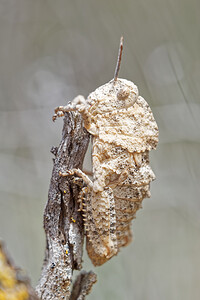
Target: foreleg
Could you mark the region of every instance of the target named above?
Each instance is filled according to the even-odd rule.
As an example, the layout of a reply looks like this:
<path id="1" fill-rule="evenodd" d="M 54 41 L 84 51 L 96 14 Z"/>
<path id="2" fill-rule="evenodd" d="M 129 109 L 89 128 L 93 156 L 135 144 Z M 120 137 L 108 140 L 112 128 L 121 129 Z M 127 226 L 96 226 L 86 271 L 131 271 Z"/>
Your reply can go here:
<path id="1" fill-rule="evenodd" d="M 63 117 L 65 112 L 74 111 L 78 110 L 80 113 L 84 111 L 86 107 L 86 101 L 84 97 L 80 95 L 76 97 L 72 100 L 72 102 L 65 106 L 59 106 L 56 108 L 55 109 L 55 113 L 52 118 L 53 120 L 54 121 L 55 121 L 57 117 Z"/>

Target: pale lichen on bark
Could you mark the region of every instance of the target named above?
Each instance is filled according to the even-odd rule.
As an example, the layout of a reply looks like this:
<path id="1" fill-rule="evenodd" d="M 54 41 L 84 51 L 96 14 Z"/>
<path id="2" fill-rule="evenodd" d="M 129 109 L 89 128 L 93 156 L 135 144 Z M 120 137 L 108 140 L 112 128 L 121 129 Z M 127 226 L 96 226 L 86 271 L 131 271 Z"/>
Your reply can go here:
<path id="1" fill-rule="evenodd" d="M 48 196 L 48 200 L 44 214 L 44 226 L 46 237 L 46 246 L 45 257 L 40 279 L 36 289 L 38 296 L 42 299 L 84 299 L 89 292 L 93 283 L 96 281 L 96 276 L 93 272 L 85 273 L 81 273 L 74 284 L 72 293 L 71 290 L 73 270 L 81 270 L 82 266 L 82 259 L 84 235 L 84 230 L 82 218 L 78 208 L 77 200 L 80 189 L 72 180 L 72 178 L 64 177 L 60 176 L 60 172 L 64 172 L 73 168 L 82 168 L 84 158 L 89 142 L 89 134 L 84 128 L 82 124 L 82 116 L 78 113 L 70 112 L 65 114 L 64 123 L 61 142 L 58 148 L 52 148 L 52 152 L 55 156 L 50 186 Z"/>

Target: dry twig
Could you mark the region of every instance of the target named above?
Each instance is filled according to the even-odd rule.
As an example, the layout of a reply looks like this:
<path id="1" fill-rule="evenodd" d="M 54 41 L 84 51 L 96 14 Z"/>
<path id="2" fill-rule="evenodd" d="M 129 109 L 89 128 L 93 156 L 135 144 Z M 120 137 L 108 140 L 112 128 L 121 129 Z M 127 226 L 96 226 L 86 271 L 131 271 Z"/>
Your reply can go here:
<path id="1" fill-rule="evenodd" d="M 78 278 L 74 283 L 72 295 L 70 297 L 70 289 L 72 280 L 73 270 L 81 270 L 84 233 L 82 218 L 78 209 L 77 199 L 80 189 L 77 185 L 73 183 L 72 178 L 62 177 L 58 173 L 75 168 L 82 168 L 83 161 L 89 142 L 89 133 L 83 128 L 81 115 L 79 113 L 69 112 L 65 114 L 62 139 L 58 148 L 53 148 L 52 151 L 55 156 L 52 175 L 47 202 L 44 214 L 44 226 L 46 237 L 46 250 L 44 262 L 40 280 L 36 290 L 39 297 L 46 300 L 49 299 L 84 299 L 89 292 L 93 283 L 96 281 L 96 276 L 93 272 L 85 273 L 81 273 Z"/>

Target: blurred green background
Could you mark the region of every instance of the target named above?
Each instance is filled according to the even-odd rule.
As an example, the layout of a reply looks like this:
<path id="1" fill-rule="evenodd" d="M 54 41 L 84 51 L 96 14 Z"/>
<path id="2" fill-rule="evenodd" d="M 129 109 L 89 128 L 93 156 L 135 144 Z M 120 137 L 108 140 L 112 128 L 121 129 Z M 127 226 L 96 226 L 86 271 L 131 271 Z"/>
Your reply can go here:
<path id="1" fill-rule="evenodd" d="M 124 48 L 120 76 L 134 82 L 139 88 L 140 94 L 147 100 L 151 107 L 160 129 L 160 141 L 158 149 L 151 153 L 151 165 L 157 177 L 151 186 L 152 198 L 144 200 L 143 210 L 139 211 L 133 224 L 134 242 L 126 248 L 122 249 L 119 255 L 95 270 L 98 274 L 98 281 L 88 299 L 99 300 L 103 299 L 166 300 L 197 300 L 200 296 L 200 203 L 199 199 L 200 189 L 200 54 L 200 0 L 150 0 L 146 1 L 74 0 L 0 0 L 0 206 L 0 235 L 5 242 L 16 264 L 22 267 L 27 271 L 35 285 L 39 277 L 44 254 L 45 240 L 42 224 L 43 210 L 46 202 L 52 166 L 51 146 L 58 145 L 61 137 L 62 119 L 53 124 L 51 120 L 54 107 L 64 104 L 79 94 L 86 96 L 97 87 L 112 79 L 116 62 L 120 36 L 124 35 Z M 93 267 L 85 255 L 84 268 L 88 270 Z M 89 169 L 90 157 L 88 153 L 85 165 Z"/>

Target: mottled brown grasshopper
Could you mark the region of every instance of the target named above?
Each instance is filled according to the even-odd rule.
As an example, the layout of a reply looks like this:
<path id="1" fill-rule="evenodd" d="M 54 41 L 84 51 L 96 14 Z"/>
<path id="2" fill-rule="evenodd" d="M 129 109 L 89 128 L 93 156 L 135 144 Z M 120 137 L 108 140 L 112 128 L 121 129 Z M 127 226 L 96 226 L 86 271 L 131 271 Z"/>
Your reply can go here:
<path id="1" fill-rule="evenodd" d="M 131 221 L 135 216 L 137 210 L 141 207 L 141 203 L 143 199 L 150 196 L 150 182 L 156 178 L 149 164 L 149 151 L 156 148 L 158 141 L 158 128 L 150 108 L 146 101 L 139 95 L 137 86 L 133 83 L 125 79 L 119 79 L 118 74 L 120 65 L 123 46 L 123 39 L 121 39 L 117 64 L 114 79 L 97 89 L 89 95 L 87 99 L 82 96 L 77 96 L 71 103 L 66 106 L 59 106 L 55 111 L 54 120 L 58 117 L 63 116 L 66 111 L 77 111 L 82 115 L 85 127 L 92 136 L 92 147 L 93 181 L 79 169 L 73 169 L 61 174 L 64 176 L 75 175 L 82 178 L 86 185 L 82 190 L 79 201 L 82 212 L 86 233 L 87 241 L 87 251 L 90 258 L 94 265 L 101 265 L 118 253 L 120 247 L 125 246 L 130 242 L 132 237 L 131 230 Z"/>

